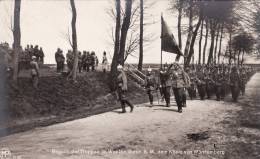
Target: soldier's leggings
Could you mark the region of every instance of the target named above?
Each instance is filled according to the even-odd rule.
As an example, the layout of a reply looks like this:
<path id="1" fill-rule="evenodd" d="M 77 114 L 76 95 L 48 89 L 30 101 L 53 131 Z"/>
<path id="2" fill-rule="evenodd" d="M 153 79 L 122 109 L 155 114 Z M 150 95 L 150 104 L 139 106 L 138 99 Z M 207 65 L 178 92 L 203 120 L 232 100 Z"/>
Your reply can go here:
<path id="1" fill-rule="evenodd" d="M 126 91 L 124 91 L 120 88 L 117 89 L 119 90 L 117 90 L 120 102 L 121 102 L 122 112 L 126 112 L 125 108 L 125 104 L 128 104 L 126 105 L 130 106 L 131 110 L 132 113 L 134 107 L 129 101 L 126 96 Z"/>
<path id="2" fill-rule="evenodd" d="M 241 82 L 240 83 L 240 89 L 242 93 L 243 96 L 245 93 L 245 82 L 243 81 Z"/>
<path id="3" fill-rule="evenodd" d="M 183 104 L 183 100 L 184 88 L 173 88 L 173 90 L 176 102 L 178 107 L 178 111 L 182 110 Z"/>
<path id="4" fill-rule="evenodd" d="M 210 83 L 207 83 L 206 86 L 206 90 L 207 98 L 210 99 L 212 94 L 212 87 Z"/>
<path id="5" fill-rule="evenodd" d="M 194 86 L 190 86 L 192 87 L 187 88 L 189 96 L 191 100 L 196 97 L 196 88 Z"/>
<path id="6" fill-rule="evenodd" d="M 227 87 L 226 89 L 227 85 L 224 83 L 222 83 L 221 90 L 221 95 L 220 95 L 222 100 L 223 99 L 224 99 L 226 95 L 227 91 Z"/>
<path id="7" fill-rule="evenodd" d="M 201 100 L 204 100 L 206 93 L 206 85 L 204 84 L 199 85 L 197 86 L 199 95 Z"/>
<path id="8" fill-rule="evenodd" d="M 150 104 L 153 104 L 153 97 L 152 90 L 148 89 L 150 90 L 147 90 L 147 93 L 149 98 Z"/>
<path id="9" fill-rule="evenodd" d="M 166 106 L 169 106 L 170 102 L 170 91 L 171 87 L 170 86 L 168 87 L 162 87 L 162 93 L 166 102 Z"/>

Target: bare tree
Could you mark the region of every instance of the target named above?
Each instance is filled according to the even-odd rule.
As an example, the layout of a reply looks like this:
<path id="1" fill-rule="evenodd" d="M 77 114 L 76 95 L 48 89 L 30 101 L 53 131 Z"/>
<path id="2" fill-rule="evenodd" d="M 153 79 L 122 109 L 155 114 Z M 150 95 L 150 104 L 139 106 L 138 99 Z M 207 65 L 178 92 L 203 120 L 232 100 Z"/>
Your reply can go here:
<path id="1" fill-rule="evenodd" d="M 184 52 L 184 57 L 185 55 L 184 60 L 184 64 L 186 64 L 186 58 L 188 55 L 190 47 L 191 40 L 193 32 L 193 7 L 194 3 L 193 0 L 190 0 L 189 3 L 189 30 L 186 42 L 186 44 Z"/>
<path id="2" fill-rule="evenodd" d="M 124 65 L 125 49 L 126 41 L 128 30 L 130 26 L 131 19 L 132 5 L 132 0 L 127 0 L 125 3 L 125 14 L 122 25 L 121 32 L 120 40 L 119 57 L 119 61 L 121 65 Z"/>
<path id="3" fill-rule="evenodd" d="M 71 75 L 74 82 L 76 81 L 77 74 L 78 62 L 78 57 L 77 40 L 77 35 L 76 26 L 77 14 L 75 5 L 75 1 L 74 0 L 70 0 L 70 2 L 72 10 L 72 19 L 71 23 L 72 31 L 72 46 L 73 50 L 74 58 L 73 68 L 70 74 Z"/>
<path id="4" fill-rule="evenodd" d="M 114 49 L 114 53 L 112 61 L 110 76 L 110 88 L 111 90 L 115 90 L 116 86 L 116 83 L 115 83 L 118 61 L 119 54 L 120 42 L 120 36 L 121 20 L 121 2 L 120 0 L 116 0 L 116 19 L 115 36 Z"/>
<path id="5" fill-rule="evenodd" d="M 139 57 L 138 70 L 142 71 L 140 70 L 142 70 L 143 60 L 143 25 L 144 21 L 143 23 L 144 14 L 143 9 L 144 11 L 144 0 L 140 0 L 140 35 L 139 42 L 140 40 L 139 44 L 140 42 L 139 47 Z"/>
<path id="6" fill-rule="evenodd" d="M 21 4 L 21 0 L 15 0 L 14 7 L 14 20 L 13 37 L 14 40 L 13 45 L 14 52 L 13 59 L 13 79 L 16 83 L 17 82 L 18 76 L 18 62 L 19 54 L 21 50 L 21 39 L 20 22 L 20 14 Z"/>
<path id="7" fill-rule="evenodd" d="M 201 64 L 201 53 L 202 49 L 201 51 L 202 44 L 203 32 L 204 20 L 202 17 L 201 28 L 200 33 L 199 46 L 199 53 L 198 60 L 198 64 Z"/>
<path id="8" fill-rule="evenodd" d="M 206 29 L 206 33 L 204 46 L 203 51 L 203 58 L 202 63 L 205 64 L 206 58 L 205 60 L 206 56 L 206 52 L 208 37 L 209 29 L 208 24 L 209 26 L 207 18 L 205 21 Z"/>

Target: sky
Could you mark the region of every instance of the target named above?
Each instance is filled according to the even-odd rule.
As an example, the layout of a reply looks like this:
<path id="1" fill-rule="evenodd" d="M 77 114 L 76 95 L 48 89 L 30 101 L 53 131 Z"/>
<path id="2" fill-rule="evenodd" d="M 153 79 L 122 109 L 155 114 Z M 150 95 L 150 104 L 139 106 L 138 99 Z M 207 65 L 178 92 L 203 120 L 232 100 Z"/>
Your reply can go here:
<path id="1" fill-rule="evenodd" d="M 62 49 L 65 54 L 71 47 L 68 41 L 68 33 L 71 33 L 71 9 L 69 0 L 22 0 L 21 9 L 21 43 L 24 48 L 27 44 L 38 45 L 43 48 L 45 55 L 45 63 L 55 63 L 54 54 L 58 47 Z M 95 51 L 100 60 L 101 60 L 103 51 L 106 51 L 111 63 L 113 51 L 113 48 L 111 35 L 112 27 L 115 24 L 106 12 L 113 6 L 113 0 L 75 0 L 77 11 L 77 24 L 78 48 L 81 52 L 82 50 L 91 51 Z M 160 36 L 161 28 L 160 17 L 162 13 L 171 30 L 177 40 L 177 13 L 173 13 L 169 10 L 170 4 L 169 0 L 158 0 L 153 6 L 145 10 L 148 19 L 144 19 L 152 23 L 144 28 L 145 32 L 144 34 L 152 34 L 154 38 L 147 43 L 147 47 L 144 48 L 144 63 L 160 63 Z M 13 10 L 13 0 L 4 0 L 0 2 L 0 42 L 5 42 L 5 41 L 12 45 L 13 37 L 10 29 L 12 24 Z M 167 62 L 168 63 L 173 62 L 175 58 L 174 54 L 163 52 L 163 63 Z M 132 63 L 138 63 L 138 48 L 135 57 L 129 56 L 127 62 Z M 185 36 L 183 36 L 183 45 L 186 41 Z M 195 44 L 195 53 L 199 47 Z M 154 0 L 148 0 L 144 3 L 149 3 Z"/>

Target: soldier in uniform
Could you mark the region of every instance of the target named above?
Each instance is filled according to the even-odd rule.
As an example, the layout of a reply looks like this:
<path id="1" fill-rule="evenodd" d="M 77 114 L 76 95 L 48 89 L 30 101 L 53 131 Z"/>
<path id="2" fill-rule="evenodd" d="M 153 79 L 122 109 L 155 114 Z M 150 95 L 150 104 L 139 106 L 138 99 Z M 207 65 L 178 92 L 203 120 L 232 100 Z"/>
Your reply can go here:
<path id="1" fill-rule="evenodd" d="M 86 51 L 83 51 L 82 59 L 82 63 L 83 71 L 87 71 L 86 70 L 87 64 L 86 66 L 87 53 Z"/>
<path id="2" fill-rule="evenodd" d="M 197 78 L 195 80 L 197 85 L 198 93 L 200 97 L 201 100 L 204 100 L 206 93 L 206 85 L 205 78 L 204 67 L 202 66 L 203 67 L 199 67 L 197 75 Z"/>
<path id="3" fill-rule="evenodd" d="M 34 56 L 32 56 L 32 60 L 30 64 L 31 66 L 31 75 L 33 86 L 35 89 L 38 89 L 39 78 L 40 74 L 39 72 L 39 68 L 36 57 Z"/>
<path id="4" fill-rule="evenodd" d="M 152 94 L 153 92 L 156 88 L 156 81 L 155 77 L 152 73 L 152 69 L 150 68 L 148 68 L 148 72 L 146 77 L 145 80 L 145 88 L 146 88 L 149 99 L 151 106 L 153 105 L 153 94 Z"/>
<path id="5" fill-rule="evenodd" d="M 44 55 L 45 57 L 42 47 L 40 47 L 39 54 L 40 61 L 43 65 L 44 63 Z"/>
<path id="6" fill-rule="evenodd" d="M 73 68 L 73 64 L 74 56 L 72 51 L 70 50 L 69 49 L 66 55 L 67 62 L 68 72 L 69 74 L 71 72 Z"/>
<path id="7" fill-rule="evenodd" d="M 217 68 L 214 72 L 214 77 L 213 75 L 214 80 L 214 84 L 215 92 L 217 100 L 218 101 L 220 101 L 221 93 L 221 86 L 222 76 L 220 72 L 219 73 L 219 68 Z"/>
<path id="8" fill-rule="evenodd" d="M 205 73 L 205 78 L 206 86 L 206 90 L 207 98 L 210 99 L 213 91 L 214 82 L 212 78 L 212 70 L 210 69 L 213 69 L 209 67 Z"/>
<path id="9" fill-rule="evenodd" d="M 195 82 L 196 76 L 194 70 L 187 68 L 187 72 L 189 77 L 190 77 L 190 87 L 187 88 L 189 96 L 191 100 L 195 98 L 196 98 L 196 86 Z"/>
<path id="10" fill-rule="evenodd" d="M 63 64 L 65 59 L 64 58 L 63 53 L 62 55 L 62 50 L 59 48 L 58 48 L 55 54 L 55 58 L 57 65 L 57 72 L 59 72 L 63 70 Z"/>
<path id="11" fill-rule="evenodd" d="M 125 104 L 129 105 L 130 107 L 130 112 L 132 112 L 134 108 L 134 107 L 129 101 L 126 96 L 127 90 L 127 76 L 122 66 L 120 65 L 118 65 L 117 67 L 119 74 L 118 72 L 117 81 L 117 89 L 118 97 L 121 103 L 122 111 L 122 113 L 125 113 L 126 112 L 125 108 Z"/>
<path id="12" fill-rule="evenodd" d="M 92 69 L 90 70 L 95 71 L 95 56 L 96 56 L 94 51 L 92 51 L 91 54 L 91 64 L 90 64 Z"/>
<path id="13" fill-rule="evenodd" d="M 78 54 L 78 65 L 79 73 L 83 72 L 82 71 L 82 55 L 80 51 Z"/>
<path id="14" fill-rule="evenodd" d="M 222 76 L 221 87 L 221 91 L 220 95 L 221 93 L 220 98 L 223 100 L 224 99 L 228 91 L 228 76 L 229 78 L 228 70 L 225 66 L 222 71 Z"/>
<path id="15" fill-rule="evenodd" d="M 185 72 L 184 71 L 179 64 L 176 63 L 172 74 L 173 75 L 172 77 L 173 83 L 172 81 L 172 86 L 175 98 L 178 108 L 178 112 L 181 113 L 182 113 L 182 108 L 184 105 L 186 99 L 184 97 L 185 92 L 185 88 L 188 84 L 188 83 Z"/>
<path id="16" fill-rule="evenodd" d="M 232 69 L 231 73 L 230 74 L 230 84 L 232 96 L 234 102 L 236 102 L 239 95 L 240 90 L 239 86 L 240 76 L 238 70 L 236 66 L 235 65 Z"/>
<path id="17" fill-rule="evenodd" d="M 86 66 L 87 72 L 89 72 L 91 64 L 92 61 L 91 56 L 89 52 L 87 52 L 86 59 Z"/>
<path id="18" fill-rule="evenodd" d="M 169 70 L 165 64 L 164 66 L 160 71 L 159 76 L 159 80 L 160 86 L 159 86 L 161 90 L 161 93 L 164 98 L 166 102 L 166 106 L 169 107 L 170 105 L 170 93 L 172 82 L 171 84 L 171 79 L 170 68 Z"/>
<path id="19" fill-rule="evenodd" d="M 106 73 L 108 65 L 108 60 L 106 56 L 106 52 L 104 50 L 103 54 L 102 63 L 102 67 L 103 73 Z"/>
<path id="20" fill-rule="evenodd" d="M 249 78 L 247 78 L 251 76 L 248 74 L 247 73 L 245 69 L 246 68 L 241 68 L 241 74 L 240 85 L 240 89 L 243 96 L 245 93 L 245 87 L 246 83 Z"/>

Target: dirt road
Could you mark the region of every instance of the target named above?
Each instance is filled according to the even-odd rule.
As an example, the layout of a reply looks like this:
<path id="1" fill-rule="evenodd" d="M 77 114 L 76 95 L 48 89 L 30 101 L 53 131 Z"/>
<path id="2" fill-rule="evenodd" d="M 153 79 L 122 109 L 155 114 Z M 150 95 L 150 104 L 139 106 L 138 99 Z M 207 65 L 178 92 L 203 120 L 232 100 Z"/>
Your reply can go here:
<path id="1" fill-rule="evenodd" d="M 133 113 L 120 114 L 118 110 L 82 119 L 41 128 L 0 138 L 0 148 L 8 148 L 13 156 L 22 158 L 37 159 L 56 158 L 60 159 L 69 158 L 116 158 L 120 159 L 125 158 L 141 158 L 193 158 L 254 158 L 260 155 L 258 151 L 260 140 L 260 128 L 259 120 L 255 120 L 259 115 L 260 95 L 256 92 L 260 92 L 260 73 L 255 74 L 247 85 L 246 95 L 240 98 L 239 103 L 231 103 L 229 97 L 226 101 L 204 100 L 206 101 L 195 100 L 187 102 L 188 107 L 184 108 L 184 112 L 179 114 L 174 101 L 170 108 L 161 105 L 157 105 L 151 108 L 146 104 L 137 105 Z M 242 120 L 244 125 L 241 122 L 240 117 L 250 115 L 251 112 L 255 117 Z M 251 123 L 253 119 L 256 127 L 246 127 L 246 123 Z M 245 107 L 252 107 L 251 111 L 245 111 Z"/>

